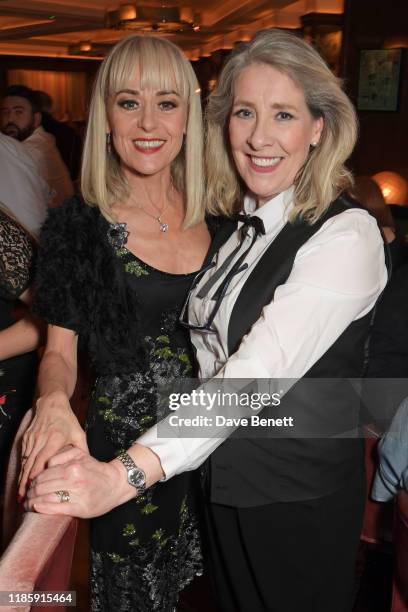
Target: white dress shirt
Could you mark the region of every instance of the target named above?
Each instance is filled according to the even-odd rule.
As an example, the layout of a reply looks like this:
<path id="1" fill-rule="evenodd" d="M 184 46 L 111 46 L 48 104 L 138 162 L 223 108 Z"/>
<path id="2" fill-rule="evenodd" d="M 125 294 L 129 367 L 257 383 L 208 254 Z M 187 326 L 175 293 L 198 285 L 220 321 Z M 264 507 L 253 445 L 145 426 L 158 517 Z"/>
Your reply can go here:
<path id="1" fill-rule="evenodd" d="M 252 379 L 297 379 L 303 376 L 333 344 L 351 322 L 362 317 L 372 309 L 387 281 L 383 242 L 375 220 L 364 210 L 350 209 L 329 219 L 297 252 L 291 272 L 285 284 L 276 288 L 273 301 L 264 307 L 261 316 L 241 342 L 237 351 L 228 357 L 228 326 L 232 310 L 243 285 L 265 251 L 286 223 L 293 192 L 290 188 L 256 210 L 254 199 L 245 197 L 245 211 L 262 219 L 266 235 L 259 236 L 245 259 L 248 267 L 233 277 L 213 323 L 217 333 L 192 332 L 192 340 L 197 352 L 201 378 Z M 222 438 L 157 437 L 157 425 L 140 437 L 138 443 L 151 448 L 159 457 L 167 479 L 178 473 L 197 468 L 223 442 Z M 210 295 L 202 298 L 198 297 L 199 290 L 218 269 L 240 241 L 239 228 L 219 250 L 215 265 L 198 284 L 190 300 L 189 321 L 194 324 L 205 324 L 215 302 L 210 299 L 224 278 L 225 273 L 211 289 Z M 178 416 L 194 416 L 194 409 L 188 406 L 177 409 Z M 245 240 L 249 245 L 253 235 L 252 227 Z M 245 250 L 245 243 L 234 260 Z"/>
<path id="2" fill-rule="evenodd" d="M 64 163 L 55 143 L 55 137 L 47 132 L 40 125 L 30 136 L 22 142 L 27 152 L 37 161 L 42 178 L 50 185 L 53 195 L 51 206 L 57 206 L 74 194 L 74 188 L 67 168 Z"/>
<path id="3" fill-rule="evenodd" d="M 8 136 L 0 134 L 0 201 L 4 203 L 26 229 L 34 235 L 38 235 L 42 224 L 46 217 L 51 194 L 50 186 L 42 179 L 37 161 L 28 154 L 23 144 Z"/>

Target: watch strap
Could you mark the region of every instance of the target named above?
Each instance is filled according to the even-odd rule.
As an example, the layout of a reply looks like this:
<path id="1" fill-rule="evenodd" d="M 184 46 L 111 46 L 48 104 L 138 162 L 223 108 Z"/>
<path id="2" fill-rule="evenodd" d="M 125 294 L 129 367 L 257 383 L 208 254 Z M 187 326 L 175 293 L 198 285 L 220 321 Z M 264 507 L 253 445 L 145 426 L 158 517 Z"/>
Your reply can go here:
<path id="1" fill-rule="evenodd" d="M 127 452 L 121 452 L 117 457 L 125 467 L 128 473 L 131 470 L 136 470 L 144 475 L 144 480 L 146 480 L 146 476 L 144 471 L 139 467 L 135 463 L 131 457 Z M 137 487 L 139 494 L 143 495 L 146 489 L 146 485 L 144 481 Z M 128 482 L 134 486 L 131 482 L 128 477 Z"/>

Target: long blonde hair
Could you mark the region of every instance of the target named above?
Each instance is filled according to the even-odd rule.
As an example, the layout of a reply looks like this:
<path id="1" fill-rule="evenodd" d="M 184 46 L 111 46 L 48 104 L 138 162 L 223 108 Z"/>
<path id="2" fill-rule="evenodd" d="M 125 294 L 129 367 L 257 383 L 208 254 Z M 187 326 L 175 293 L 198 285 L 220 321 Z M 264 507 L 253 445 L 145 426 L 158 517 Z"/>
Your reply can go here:
<path id="1" fill-rule="evenodd" d="M 94 87 L 90 108 L 89 118 L 84 146 L 81 173 L 81 188 L 84 199 L 90 205 L 98 206 L 105 217 L 111 220 L 111 207 L 115 202 L 124 198 L 129 194 L 129 186 L 121 170 L 120 161 L 115 153 L 109 153 L 106 146 L 107 120 L 107 106 L 110 96 L 127 87 L 129 81 L 135 70 L 139 68 L 142 88 L 147 87 L 163 90 L 171 90 L 175 88 L 186 103 L 188 114 L 185 142 L 171 169 L 173 183 L 177 190 L 184 194 L 186 205 L 184 227 L 191 226 L 202 220 L 204 215 L 203 196 L 203 136 L 200 89 L 191 65 L 177 46 L 167 40 L 150 36 L 131 36 L 124 39 L 113 48 L 100 67 Z"/>
<path id="2" fill-rule="evenodd" d="M 344 164 L 354 148 L 358 130 L 355 111 L 349 99 L 342 90 L 340 81 L 330 70 L 318 53 L 308 44 L 293 34 L 275 29 L 259 32 L 250 43 L 240 45 L 228 59 L 219 77 L 217 86 L 210 96 L 206 114 L 207 120 L 206 163 L 208 176 L 207 207 L 210 213 L 229 215 L 242 205 L 244 188 L 233 162 L 228 142 L 228 124 L 233 103 L 235 80 L 243 69 L 253 63 L 269 65 L 289 76 L 304 93 L 306 103 L 313 118 L 323 118 L 324 123 L 320 141 L 310 152 L 294 183 L 294 207 L 289 215 L 291 220 L 300 217 L 311 223 L 316 222 L 340 192 L 352 185 L 352 177 Z"/>

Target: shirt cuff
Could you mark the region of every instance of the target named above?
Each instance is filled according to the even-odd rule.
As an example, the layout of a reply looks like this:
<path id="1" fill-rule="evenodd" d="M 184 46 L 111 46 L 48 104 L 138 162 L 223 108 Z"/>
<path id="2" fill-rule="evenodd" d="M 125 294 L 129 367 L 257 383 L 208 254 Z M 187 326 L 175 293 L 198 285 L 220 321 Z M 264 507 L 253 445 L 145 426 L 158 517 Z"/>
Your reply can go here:
<path id="1" fill-rule="evenodd" d="M 151 428 L 138 439 L 136 443 L 149 448 L 159 457 L 164 474 L 165 474 L 161 481 L 165 481 L 177 474 L 180 465 L 184 466 L 187 462 L 187 454 L 180 439 L 176 437 L 172 438 L 158 437 L 158 431 L 157 424 Z M 183 468 L 188 470 L 188 467 Z"/>

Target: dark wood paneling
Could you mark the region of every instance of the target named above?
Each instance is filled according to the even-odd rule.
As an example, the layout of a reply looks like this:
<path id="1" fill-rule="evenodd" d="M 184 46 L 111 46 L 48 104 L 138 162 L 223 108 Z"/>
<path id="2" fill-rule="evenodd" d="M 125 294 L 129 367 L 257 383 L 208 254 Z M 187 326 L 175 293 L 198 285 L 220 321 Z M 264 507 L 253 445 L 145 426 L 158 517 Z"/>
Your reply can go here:
<path id="1" fill-rule="evenodd" d="M 344 20 L 344 41 L 342 65 L 342 75 L 345 79 L 347 91 L 354 102 L 357 102 L 360 49 L 377 49 L 393 47 L 405 47 L 401 69 L 399 108 L 397 112 L 359 111 L 360 127 L 360 138 L 351 162 L 354 170 L 357 174 L 371 174 L 384 170 L 396 171 L 408 180 L 408 0 L 346 0 Z"/>

